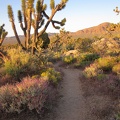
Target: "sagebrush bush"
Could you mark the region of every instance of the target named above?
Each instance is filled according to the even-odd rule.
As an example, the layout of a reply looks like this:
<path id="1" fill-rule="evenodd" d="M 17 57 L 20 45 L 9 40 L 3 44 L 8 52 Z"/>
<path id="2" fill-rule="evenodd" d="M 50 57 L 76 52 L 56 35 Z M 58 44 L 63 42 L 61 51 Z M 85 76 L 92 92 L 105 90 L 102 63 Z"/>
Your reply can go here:
<path id="1" fill-rule="evenodd" d="M 48 81 L 47 81 L 43 79 L 38 79 L 24 78 L 23 81 L 14 85 L 6 85 L 1 87 L 0 90 L 0 105 L 2 110 L 6 112 L 12 113 L 16 112 L 19 113 L 26 109 L 33 110 L 37 110 L 35 111 L 39 113 L 43 107 L 45 102 L 47 99 L 48 92 L 49 90 Z"/>
<path id="2" fill-rule="evenodd" d="M 49 82 L 55 85 L 58 84 L 59 79 L 60 81 L 61 75 L 60 77 L 60 72 L 55 71 L 55 69 L 53 68 L 49 68 L 47 69 L 43 72 L 41 73 L 41 77 L 44 77 L 42 78 L 49 80 L 47 81 L 51 81 Z"/>
<path id="3" fill-rule="evenodd" d="M 83 72 L 83 73 L 86 78 L 91 78 L 99 76 L 98 75 L 103 73 L 102 69 L 99 69 L 99 68 L 96 63 L 91 64 L 90 66 L 86 67 L 84 71 Z"/>

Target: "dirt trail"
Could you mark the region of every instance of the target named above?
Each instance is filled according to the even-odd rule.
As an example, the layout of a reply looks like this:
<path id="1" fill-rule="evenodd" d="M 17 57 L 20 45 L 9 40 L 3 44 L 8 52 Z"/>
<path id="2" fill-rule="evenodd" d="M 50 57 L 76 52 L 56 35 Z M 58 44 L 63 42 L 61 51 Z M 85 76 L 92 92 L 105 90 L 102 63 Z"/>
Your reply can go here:
<path id="1" fill-rule="evenodd" d="M 75 69 L 62 69 L 62 70 L 64 74 L 63 81 L 62 85 L 63 83 L 63 88 L 61 89 L 61 93 L 63 97 L 61 99 L 57 110 L 56 111 L 56 116 L 55 120 L 81 120 L 79 119 L 83 120 L 86 120 L 85 115 L 86 117 L 86 111 L 85 106 L 84 99 L 81 92 L 80 87 L 79 79 L 80 71 L 79 71 Z"/>
<path id="2" fill-rule="evenodd" d="M 54 115 L 49 117 L 52 117 L 47 119 L 51 120 L 91 120 L 88 112 L 89 112 L 87 108 L 87 106 L 84 99 L 82 95 L 82 92 L 80 84 L 80 80 L 79 78 L 81 74 L 81 71 L 77 69 L 73 69 L 60 67 L 60 68 L 64 75 L 62 83 L 62 88 L 60 90 L 60 95 L 62 96 L 59 101 L 58 104 L 58 106 L 53 109 L 54 113 L 53 111 Z M 57 64 L 54 66 L 58 68 L 59 64 Z"/>

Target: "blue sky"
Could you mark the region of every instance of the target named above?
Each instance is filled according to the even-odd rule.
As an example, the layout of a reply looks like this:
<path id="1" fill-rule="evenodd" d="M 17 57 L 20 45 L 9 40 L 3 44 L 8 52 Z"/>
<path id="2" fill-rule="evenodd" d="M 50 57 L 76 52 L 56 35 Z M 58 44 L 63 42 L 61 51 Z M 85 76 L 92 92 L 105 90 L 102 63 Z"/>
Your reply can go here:
<path id="1" fill-rule="evenodd" d="M 116 23 L 120 22 L 120 15 L 115 15 L 117 14 L 113 12 L 113 10 L 116 6 L 120 7 L 120 0 L 69 0 L 67 4 L 66 8 L 56 14 L 54 18 L 56 20 L 61 20 L 64 18 L 68 19 L 67 20 L 65 27 L 64 25 L 65 30 L 73 32 L 86 28 L 94 26 L 100 24 L 104 22 L 109 22 Z M 4 23 L 5 23 L 5 28 L 8 32 L 9 33 L 8 36 L 14 36 L 13 31 L 11 27 L 11 23 L 9 21 L 7 13 L 7 5 L 12 5 L 14 13 L 15 21 L 19 35 L 23 34 L 22 33 L 21 29 L 20 29 L 17 17 L 17 10 L 21 9 L 21 0 L 0 0 L 0 6 L 1 4 L 0 11 L 0 25 Z M 56 30 L 50 25 L 47 30 L 47 32 L 59 32 L 59 30 Z M 50 14 L 50 9 L 49 4 L 50 0 L 44 0 L 48 7 L 47 8 L 47 13 Z M 62 0 L 55 0 L 56 4 L 60 2 Z"/>

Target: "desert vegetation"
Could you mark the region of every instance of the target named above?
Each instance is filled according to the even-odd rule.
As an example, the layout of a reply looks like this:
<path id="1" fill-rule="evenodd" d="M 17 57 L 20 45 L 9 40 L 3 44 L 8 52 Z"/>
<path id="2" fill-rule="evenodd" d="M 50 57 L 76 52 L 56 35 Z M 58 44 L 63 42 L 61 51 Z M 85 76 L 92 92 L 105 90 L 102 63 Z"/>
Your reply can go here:
<path id="1" fill-rule="evenodd" d="M 59 25 L 60 26 L 64 26 L 66 21 L 65 17 L 62 21 L 57 21 L 53 19 L 56 13 L 63 9 L 66 5 L 68 0 L 62 0 L 59 4 L 55 5 L 55 0 L 50 0 L 51 16 L 47 15 L 46 10 L 47 5 L 44 4 L 44 0 L 37 0 L 35 8 L 34 5 L 34 0 L 21 0 L 21 5 L 22 9 L 18 11 L 18 17 L 19 23 L 24 35 L 24 44 L 20 39 L 19 34 L 16 29 L 12 7 L 11 5 L 8 5 L 8 16 L 10 21 L 18 44 L 8 45 L 3 45 L 4 40 L 8 33 L 4 28 L 4 24 L 0 26 L 0 112 L 6 114 L 16 114 L 18 115 L 24 112 L 29 111 L 41 116 L 46 109 L 49 109 L 49 105 L 52 100 L 56 97 L 57 88 L 59 84 L 62 79 L 61 73 L 55 69 L 54 64 L 59 61 L 62 61 L 62 65 L 66 67 L 77 68 L 78 70 L 82 70 L 82 84 L 90 86 L 95 84 L 101 92 L 101 88 L 104 92 L 104 94 L 108 94 L 115 102 L 113 113 L 113 117 L 114 117 L 118 120 L 120 119 L 120 104 L 119 106 L 120 98 L 120 92 L 119 94 L 120 86 L 120 37 L 118 33 L 120 29 L 120 24 L 110 24 L 104 27 L 104 30 L 107 31 L 107 34 L 102 34 L 99 36 L 83 37 L 78 37 L 72 36 L 72 34 L 64 29 L 60 29 Z M 59 33 L 52 36 L 49 36 L 46 30 L 51 22 L 55 29 L 59 29 Z M 35 29 L 34 30 L 33 35 L 31 32 L 31 28 Z M 1 119 L 5 118 L 1 115 Z M 45 24 L 45 19 L 47 21 Z M 55 25 L 58 24 L 59 26 Z"/>

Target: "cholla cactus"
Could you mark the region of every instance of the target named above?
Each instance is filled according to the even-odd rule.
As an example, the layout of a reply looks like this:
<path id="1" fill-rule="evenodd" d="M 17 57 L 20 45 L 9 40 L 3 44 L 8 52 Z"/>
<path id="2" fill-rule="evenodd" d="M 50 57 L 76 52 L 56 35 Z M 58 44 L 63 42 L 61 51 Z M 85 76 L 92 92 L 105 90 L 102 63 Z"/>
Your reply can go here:
<path id="1" fill-rule="evenodd" d="M 24 48 L 29 49 L 29 43 L 32 43 L 31 48 L 33 54 L 35 49 L 36 48 L 38 39 L 43 35 L 51 22 L 52 24 L 55 29 L 59 29 L 61 25 L 62 26 L 65 25 L 66 19 L 64 18 L 63 20 L 59 21 L 53 20 L 53 18 L 56 13 L 64 8 L 65 8 L 66 4 L 69 1 L 67 0 L 61 0 L 61 2 L 59 4 L 55 5 L 55 1 L 54 0 L 50 0 L 50 4 L 51 12 L 50 17 L 46 12 L 47 5 L 45 3 L 44 5 L 44 0 L 37 0 L 36 5 L 36 9 L 34 6 L 34 0 L 21 0 L 22 5 L 21 3 L 22 10 L 19 10 L 18 13 L 18 18 L 20 25 L 20 26 L 23 31 L 25 38 L 25 44 Z M 8 14 L 10 21 L 12 24 L 14 32 L 19 44 L 21 44 L 21 43 L 18 37 L 15 27 L 14 20 L 14 16 L 12 10 L 12 8 L 9 4 L 8 9 Z M 31 38 L 31 30 L 32 26 L 34 30 L 33 36 Z M 60 26 L 56 26 L 57 23 Z M 41 29 L 40 33 L 39 30 L 39 29 Z M 45 23 L 45 19 L 47 20 Z M 22 45 L 21 45 L 22 47 L 24 46 Z"/>

